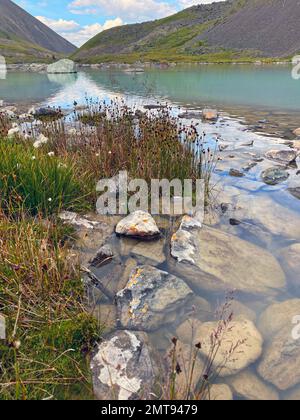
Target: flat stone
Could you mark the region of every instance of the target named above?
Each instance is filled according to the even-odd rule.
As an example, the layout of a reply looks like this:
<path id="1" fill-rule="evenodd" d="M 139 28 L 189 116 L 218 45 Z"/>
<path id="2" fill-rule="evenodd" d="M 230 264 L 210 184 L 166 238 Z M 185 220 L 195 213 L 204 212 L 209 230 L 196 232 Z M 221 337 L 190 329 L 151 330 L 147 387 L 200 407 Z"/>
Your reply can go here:
<path id="1" fill-rule="evenodd" d="M 280 258 L 281 264 L 287 274 L 290 283 L 298 289 L 300 282 L 299 272 L 300 274 L 300 243 L 297 243 L 281 250 L 280 253 Z"/>
<path id="2" fill-rule="evenodd" d="M 155 361 L 157 357 L 149 343 L 146 333 L 126 331 L 117 331 L 99 345 L 91 361 L 91 366 L 94 390 L 95 397 L 100 400 L 112 399 L 113 400 L 134 400 L 150 394 L 155 384 L 159 371 L 158 367 Z"/>
<path id="3" fill-rule="evenodd" d="M 237 209 L 234 214 L 234 217 L 240 220 L 251 220 L 255 224 L 275 235 L 282 236 L 290 239 L 299 240 L 300 236 L 300 218 L 299 214 L 291 209 L 280 204 L 265 194 L 264 196 L 258 195 L 252 198 L 248 196 L 244 197 L 242 196 L 238 197 L 236 205 Z"/>
<path id="4" fill-rule="evenodd" d="M 288 165 L 294 163 L 296 160 L 297 156 L 297 152 L 293 150 L 289 149 L 291 150 L 271 150 L 267 152 L 266 151 L 265 157 L 268 159 L 283 163 Z"/>
<path id="5" fill-rule="evenodd" d="M 0 313 L 0 340 L 5 340 L 6 338 L 6 324 L 4 316 L 3 317 Z"/>
<path id="6" fill-rule="evenodd" d="M 77 73 L 76 66 L 76 65 L 72 60 L 66 59 L 62 59 L 55 63 L 51 64 L 47 67 L 47 73 L 52 74 L 54 74 Z"/>
<path id="7" fill-rule="evenodd" d="M 275 400 L 279 400 L 279 395 L 277 391 L 270 386 L 265 383 L 256 375 L 249 370 L 247 370 L 240 373 L 232 378 L 229 378 L 229 383 L 235 394 L 240 398 L 248 400 L 260 401 Z"/>
<path id="8" fill-rule="evenodd" d="M 232 289 L 252 293 L 269 293 L 274 294 L 274 290 L 283 288 L 285 285 L 285 276 L 277 260 L 266 250 L 223 231 L 204 226 L 203 228 L 194 232 L 180 230 L 171 238 L 171 254 L 178 262 L 174 268 L 178 273 L 188 279 L 195 287 L 218 291 Z"/>
<path id="9" fill-rule="evenodd" d="M 111 261 L 114 255 L 113 251 L 110 245 L 106 244 L 101 247 L 96 254 L 90 261 L 91 266 L 96 267 L 101 265 L 107 262 Z"/>
<path id="10" fill-rule="evenodd" d="M 261 362 L 258 367 L 258 371 L 262 378 L 276 386 L 278 389 L 283 391 L 288 390 L 300 383 L 300 340 L 295 340 L 292 336 L 292 330 L 293 326 L 290 321 L 283 329 L 276 334 L 265 349 Z"/>
<path id="11" fill-rule="evenodd" d="M 284 167 L 272 167 L 262 172 L 261 177 L 264 182 L 269 185 L 276 185 L 286 181 L 289 177 L 289 174 Z"/>
<path id="12" fill-rule="evenodd" d="M 235 169 L 231 168 L 233 169 L 230 169 L 229 174 L 230 176 L 235 177 L 243 177 L 245 176 L 244 173 L 239 170 Z"/>
<path id="13" fill-rule="evenodd" d="M 157 329 L 166 322 L 169 314 L 177 311 L 186 304 L 188 298 L 192 296 L 191 290 L 184 281 L 164 271 L 162 271 L 150 266 L 140 266 L 133 270 L 125 288 L 116 294 L 116 300 L 119 318 L 124 328 L 148 331 Z"/>
<path id="14" fill-rule="evenodd" d="M 266 339 L 272 337 L 285 327 L 286 325 L 290 325 L 290 331 L 293 327 L 292 321 L 295 316 L 300 315 L 300 299 L 293 299 L 282 302 L 275 303 L 268 307 L 261 315 L 258 321 L 258 327 L 261 332 Z"/>
<path id="15" fill-rule="evenodd" d="M 145 258 L 147 260 L 151 260 L 154 265 L 157 264 L 161 264 L 165 262 L 166 261 L 166 257 L 164 251 L 165 241 L 166 240 L 162 239 L 160 240 L 149 242 L 140 242 L 135 246 L 132 248 L 131 253 L 136 255 L 136 256 Z"/>
<path id="16" fill-rule="evenodd" d="M 231 390 L 229 386 L 225 384 L 214 384 L 210 386 L 209 385 L 209 390 L 206 390 L 204 396 L 204 400 L 211 401 L 229 401 L 233 400 L 233 395 Z"/>
<path id="17" fill-rule="evenodd" d="M 212 348 L 212 334 L 217 334 L 216 346 L 220 343 L 218 351 L 214 360 L 213 365 L 215 371 L 220 371 L 220 376 L 223 377 L 233 375 L 243 370 L 259 359 L 262 353 L 263 340 L 261 335 L 251 321 L 247 320 L 239 320 L 237 321 L 232 321 L 226 328 L 223 323 L 213 322 L 206 323 L 201 325 L 198 331 L 202 338 L 201 343 L 202 346 L 200 351 L 203 356 L 207 358 L 211 354 Z"/>
<path id="18" fill-rule="evenodd" d="M 157 237 L 161 234 L 154 219 L 150 214 L 143 211 L 136 211 L 125 218 L 119 222 L 116 228 L 116 232 L 118 235 L 122 235 L 130 237 L 140 238 L 145 239 L 149 239 Z"/>
<path id="19" fill-rule="evenodd" d="M 72 212 L 68 211 L 65 211 L 61 213 L 60 212 L 59 217 L 63 222 L 68 223 L 77 227 L 81 227 L 87 229 L 93 229 L 100 225 L 100 223 L 95 221 L 88 220 L 87 218 L 79 216 L 77 213 Z"/>

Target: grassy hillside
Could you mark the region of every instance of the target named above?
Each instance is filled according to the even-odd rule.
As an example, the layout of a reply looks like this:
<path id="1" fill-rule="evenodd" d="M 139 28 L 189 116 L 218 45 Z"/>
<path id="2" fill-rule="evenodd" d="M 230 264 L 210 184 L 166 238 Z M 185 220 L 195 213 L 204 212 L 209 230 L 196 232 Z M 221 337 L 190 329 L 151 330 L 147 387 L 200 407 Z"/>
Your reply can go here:
<path id="1" fill-rule="evenodd" d="M 144 61 L 207 62 L 253 61 L 258 59 L 274 60 L 289 56 L 300 51 L 300 39 L 298 35 L 298 23 L 300 19 L 300 9 L 298 0 L 236 0 L 228 0 L 224 2 L 194 6 L 167 18 L 145 23 L 122 26 L 100 33 L 89 41 L 74 54 L 73 58 L 80 62 L 129 62 Z"/>
<path id="2" fill-rule="evenodd" d="M 146 60 L 169 60 L 173 57 L 175 61 L 188 56 L 210 53 L 223 54 L 222 48 L 213 49 L 209 48 L 204 41 L 199 40 L 198 37 L 205 31 L 219 22 L 223 16 L 229 15 L 236 1 L 230 0 L 231 1 L 191 7 L 167 18 L 140 24 L 127 25 L 102 32 L 89 41 L 75 53 L 73 57 L 77 60 L 82 62 L 115 61 L 124 61 L 131 62 L 139 59 Z"/>

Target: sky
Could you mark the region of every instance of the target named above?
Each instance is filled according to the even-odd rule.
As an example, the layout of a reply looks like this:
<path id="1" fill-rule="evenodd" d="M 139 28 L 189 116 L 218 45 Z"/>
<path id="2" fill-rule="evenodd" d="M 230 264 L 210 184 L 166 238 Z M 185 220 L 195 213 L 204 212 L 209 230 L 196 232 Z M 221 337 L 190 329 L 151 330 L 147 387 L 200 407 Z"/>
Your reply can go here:
<path id="1" fill-rule="evenodd" d="M 82 45 L 95 35 L 102 31 L 119 25 L 140 22 L 165 17 L 190 6 L 201 3 L 211 3 L 215 0 L 13 0 L 20 6 L 74 44 L 78 46 Z"/>

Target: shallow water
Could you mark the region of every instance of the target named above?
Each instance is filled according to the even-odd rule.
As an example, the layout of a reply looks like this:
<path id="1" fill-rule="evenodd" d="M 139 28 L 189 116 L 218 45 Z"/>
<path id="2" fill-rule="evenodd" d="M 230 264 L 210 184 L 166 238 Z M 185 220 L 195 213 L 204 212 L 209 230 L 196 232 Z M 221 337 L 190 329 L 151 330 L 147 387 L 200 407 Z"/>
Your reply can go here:
<path id="1" fill-rule="evenodd" d="M 208 144 L 215 144 L 216 138 L 228 147 L 219 155 L 221 159 L 213 177 L 213 187 L 212 200 L 205 223 L 266 250 L 279 261 L 286 277 L 286 286 L 266 294 L 236 291 L 235 298 L 253 311 L 256 325 L 258 327 L 260 315 L 273 303 L 300 297 L 299 276 L 291 267 L 283 250 L 291 245 L 300 244 L 300 201 L 289 193 L 288 188 L 300 187 L 299 168 L 295 165 L 287 168 L 289 179 L 275 186 L 266 185 L 261 178 L 262 171 L 279 164 L 265 158 L 265 152 L 271 149 L 289 149 L 283 137 L 290 137 L 292 129 L 300 126 L 300 82 L 292 79 L 289 66 L 208 66 L 192 67 L 163 70 L 150 69 L 138 74 L 130 74 L 123 71 L 87 71 L 74 75 L 60 76 L 40 74 L 9 73 L 7 81 L 0 81 L 0 98 L 14 103 L 35 102 L 71 108 L 74 100 L 81 104 L 88 98 L 103 100 L 118 98 L 141 107 L 145 104 L 165 100 L 173 105 L 175 114 L 181 112 L 180 108 L 196 110 L 205 105 L 213 105 L 222 110 L 220 120 L 215 124 L 199 122 L 199 132 L 205 132 Z M 187 266 L 181 276 L 194 291 L 194 298 L 159 329 L 151 333 L 151 338 L 156 347 L 163 352 L 169 347 L 171 337 L 175 335 L 177 327 L 191 314 L 202 321 L 215 320 L 215 311 L 224 299 L 225 290 L 211 291 L 190 281 Z M 111 242 L 118 259 L 95 273 L 106 281 L 109 277 L 109 287 L 115 291 L 127 261 L 133 258 L 138 264 L 153 263 L 151 259 L 137 256 L 134 252 L 135 241 L 113 237 Z M 166 259 L 156 266 L 178 275 L 170 252 L 170 243 L 166 238 L 162 249 Z M 231 168 L 240 170 L 255 160 L 257 165 L 244 173 L 243 179 L 228 176 Z M 265 353 L 270 338 L 264 330 L 264 351 L 261 359 L 250 366 L 250 370 L 258 377 L 257 368 Z M 204 298 L 211 304 L 211 311 L 204 314 L 195 300 L 197 296 Z M 287 399 L 291 391 L 299 389 L 299 384 L 286 391 L 277 390 L 281 399 Z M 171 223 L 168 218 L 160 218 L 159 225 L 167 232 Z M 220 206 L 223 202 L 230 206 L 228 211 L 222 213 Z M 292 316 L 285 326 L 293 332 Z M 290 363 L 300 372 L 300 365 L 291 359 Z M 240 224 L 232 226 L 232 219 L 239 220 Z M 231 381 L 226 378 L 220 379 L 221 383 Z M 268 279 L 270 275 L 266 269 L 265 275 Z M 270 319 L 270 330 L 274 326 Z M 274 390 L 274 386 L 264 383 Z M 236 399 L 241 397 L 235 392 Z M 261 122 L 266 117 L 268 121 Z M 299 268 L 299 256 L 297 262 Z"/>

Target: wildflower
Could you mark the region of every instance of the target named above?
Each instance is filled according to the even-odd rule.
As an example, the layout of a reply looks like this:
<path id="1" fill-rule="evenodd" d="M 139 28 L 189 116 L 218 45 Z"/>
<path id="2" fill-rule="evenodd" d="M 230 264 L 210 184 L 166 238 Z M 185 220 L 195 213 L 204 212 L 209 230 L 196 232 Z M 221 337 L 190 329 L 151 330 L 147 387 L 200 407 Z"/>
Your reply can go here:
<path id="1" fill-rule="evenodd" d="M 48 138 L 46 137 L 42 134 L 40 134 L 37 139 L 33 145 L 34 148 L 38 148 L 42 146 L 43 145 L 48 143 Z"/>
<path id="2" fill-rule="evenodd" d="M 32 156 L 32 159 L 33 161 L 37 159 L 36 158 L 35 156 Z"/>
<path id="3" fill-rule="evenodd" d="M 48 198 L 48 202 L 52 202 L 52 198 Z"/>
<path id="4" fill-rule="evenodd" d="M 55 153 L 54 152 L 50 152 L 49 151 L 48 156 L 51 157 L 55 156 Z"/>

